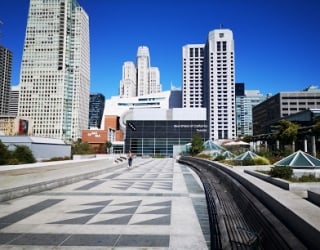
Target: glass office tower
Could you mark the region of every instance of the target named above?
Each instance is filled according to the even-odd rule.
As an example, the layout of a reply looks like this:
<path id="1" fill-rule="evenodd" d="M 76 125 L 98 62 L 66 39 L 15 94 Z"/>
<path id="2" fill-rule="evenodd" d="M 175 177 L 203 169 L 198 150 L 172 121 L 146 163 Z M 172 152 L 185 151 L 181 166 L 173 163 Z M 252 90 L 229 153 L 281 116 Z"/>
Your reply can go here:
<path id="1" fill-rule="evenodd" d="M 31 0 L 29 10 L 23 55 L 21 68 L 20 83 L 20 95 L 18 116 L 27 117 L 31 120 L 32 127 L 31 134 L 36 136 L 63 139 L 69 141 L 74 141 L 81 137 L 81 130 L 86 129 L 88 124 L 90 85 L 89 34 L 89 17 L 81 6 L 74 0 Z"/>

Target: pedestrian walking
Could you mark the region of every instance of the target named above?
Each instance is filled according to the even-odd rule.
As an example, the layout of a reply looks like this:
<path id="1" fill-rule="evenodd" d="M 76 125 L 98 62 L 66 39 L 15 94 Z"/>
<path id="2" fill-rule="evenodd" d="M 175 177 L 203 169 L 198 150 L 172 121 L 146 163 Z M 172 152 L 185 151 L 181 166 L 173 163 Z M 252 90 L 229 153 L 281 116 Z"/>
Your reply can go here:
<path id="1" fill-rule="evenodd" d="M 131 151 L 129 151 L 128 158 L 128 168 L 131 168 L 132 164 L 133 158 Z"/>

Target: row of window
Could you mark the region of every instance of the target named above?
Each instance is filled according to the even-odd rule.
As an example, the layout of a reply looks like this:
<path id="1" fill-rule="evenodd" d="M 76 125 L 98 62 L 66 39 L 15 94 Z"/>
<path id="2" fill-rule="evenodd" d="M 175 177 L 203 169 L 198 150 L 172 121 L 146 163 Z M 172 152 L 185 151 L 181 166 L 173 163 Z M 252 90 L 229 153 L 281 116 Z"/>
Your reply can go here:
<path id="1" fill-rule="evenodd" d="M 282 102 L 282 105 L 297 105 L 295 106 L 300 105 L 320 105 L 320 102 L 288 102 L 290 103 L 286 102 Z M 320 98 L 319 96 L 318 98 Z"/>

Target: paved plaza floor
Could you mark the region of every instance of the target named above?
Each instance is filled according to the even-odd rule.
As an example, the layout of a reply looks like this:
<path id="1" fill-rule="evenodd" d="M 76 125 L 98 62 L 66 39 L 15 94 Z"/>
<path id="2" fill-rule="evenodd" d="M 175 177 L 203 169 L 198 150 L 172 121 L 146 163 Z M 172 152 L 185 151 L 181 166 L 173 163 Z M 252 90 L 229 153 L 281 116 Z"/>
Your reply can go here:
<path id="1" fill-rule="evenodd" d="M 125 164 L 101 175 L 91 177 L 75 183 L 50 190 L 6 201 L 0 202 L 0 249 L 134 249 L 187 249 L 198 250 L 210 248 L 210 234 L 206 200 L 202 185 L 196 174 L 185 166 L 178 163 L 172 158 L 159 159 L 147 158 L 135 158 L 133 169 L 128 169 Z M 41 180 L 41 171 L 38 177 L 33 173 L 34 182 Z"/>

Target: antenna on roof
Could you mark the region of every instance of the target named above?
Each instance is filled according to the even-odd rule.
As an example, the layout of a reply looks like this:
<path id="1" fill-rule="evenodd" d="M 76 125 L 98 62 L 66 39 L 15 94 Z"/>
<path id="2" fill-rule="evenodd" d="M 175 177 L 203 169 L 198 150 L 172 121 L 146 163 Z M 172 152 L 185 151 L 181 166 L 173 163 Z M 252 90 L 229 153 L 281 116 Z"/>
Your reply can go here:
<path id="1" fill-rule="evenodd" d="M 223 29 L 224 27 L 224 25 L 222 24 L 220 24 L 220 29 Z"/>

